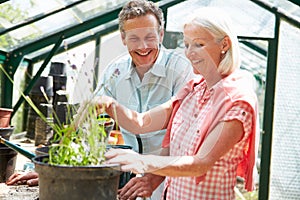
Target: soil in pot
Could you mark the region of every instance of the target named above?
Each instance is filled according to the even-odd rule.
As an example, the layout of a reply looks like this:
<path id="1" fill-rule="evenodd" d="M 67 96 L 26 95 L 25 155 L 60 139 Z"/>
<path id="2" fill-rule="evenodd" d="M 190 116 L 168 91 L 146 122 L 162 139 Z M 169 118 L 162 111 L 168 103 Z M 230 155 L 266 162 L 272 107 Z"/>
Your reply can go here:
<path id="1" fill-rule="evenodd" d="M 78 167 L 74 166 L 52 166 L 43 161 L 49 157 L 47 156 L 40 156 L 32 159 L 35 165 L 35 170 L 39 175 L 39 198 L 43 200 L 61 199 L 63 200 L 67 199 L 78 200 L 95 200 L 93 199 L 113 200 L 117 199 L 117 194 L 119 179 L 121 173 L 120 169 L 120 165 L 115 164 L 113 165 L 87 166 L 82 166 Z"/>

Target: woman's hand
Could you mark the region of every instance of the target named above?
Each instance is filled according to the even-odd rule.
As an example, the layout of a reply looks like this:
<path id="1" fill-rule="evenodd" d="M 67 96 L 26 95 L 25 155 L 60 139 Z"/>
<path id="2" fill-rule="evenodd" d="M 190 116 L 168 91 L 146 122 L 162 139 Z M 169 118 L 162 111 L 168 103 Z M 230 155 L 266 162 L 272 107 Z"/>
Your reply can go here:
<path id="1" fill-rule="evenodd" d="M 30 186 L 34 186 L 38 185 L 38 174 L 37 172 L 19 173 L 17 172 L 10 176 L 6 182 L 7 185 L 17 185 L 26 184 Z"/>
<path id="2" fill-rule="evenodd" d="M 121 164 L 121 170 L 126 172 L 132 172 L 136 174 L 143 173 L 144 173 L 147 171 L 147 167 L 143 161 L 143 155 L 137 153 L 131 150 L 127 149 L 111 149 L 107 152 L 106 152 L 105 156 L 107 160 L 106 163 L 112 164 L 114 163 Z"/>

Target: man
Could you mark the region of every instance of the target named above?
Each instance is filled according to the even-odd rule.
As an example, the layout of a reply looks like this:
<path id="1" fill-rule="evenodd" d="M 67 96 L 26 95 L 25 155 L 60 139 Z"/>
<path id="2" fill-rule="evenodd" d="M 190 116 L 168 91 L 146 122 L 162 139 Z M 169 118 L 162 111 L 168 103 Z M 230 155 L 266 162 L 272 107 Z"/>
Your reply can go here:
<path id="1" fill-rule="evenodd" d="M 104 71 L 98 86 L 99 95 L 105 95 L 113 97 L 120 103 L 129 108 L 139 112 L 143 112 L 163 103 L 170 99 L 192 76 L 192 72 L 190 64 L 184 57 L 173 51 L 166 50 L 162 45 L 164 32 L 163 27 L 164 23 L 162 11 L 152 2 L 143 0 L 132 0 L 125 5 L 119 15 L 119 27 L 123 44 L 127 46 L 129 55 L 127 54 L 113 61 Z M 164 136 L 165 131 L 154 132 L 141 135 L 142 145 L 137 142 L 136 136 L 121 128 L 125 143 L 132 146 L 135 151 L 145 153 L 160 154 L 161 142 Z"/>
<path id="2" fill-rule="evenodd" d="M 105 95 L 113 97 L 121 104 L 133 110 L 140 112 L 146 111 L 169 100 L 193 75 L 189 61 L 181 55 L 173 51 L 167 50 L 162 46 L 164 31 L 164 23 L 163 14 L 160 8 L 150 1 L 142 0 L 132 0 L 125 5 L 119 14 L 119 27 L 123 44 L 127 47 L 129 53 L 111 62 L 104 71 L 98 86 L 98 95 Z M 159 154 L 161 149 L 161 144 L 165 134 L 165 130 L 147 133 L 140 135 L 134 135 L 121 127 L 122 135 L 126 145 L 131 145 L 136 152 L 147 154 Z M 162 196 L 159 192 L 158 197 Z"/>

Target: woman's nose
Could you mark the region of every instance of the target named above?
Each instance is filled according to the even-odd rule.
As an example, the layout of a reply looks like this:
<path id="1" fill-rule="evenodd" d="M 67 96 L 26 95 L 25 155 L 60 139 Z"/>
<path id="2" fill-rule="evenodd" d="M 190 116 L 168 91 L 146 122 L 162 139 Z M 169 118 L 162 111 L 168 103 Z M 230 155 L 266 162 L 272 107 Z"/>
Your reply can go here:
<path id="1" fill-rule="evenodd" d="M 185 53 L 187 58 L 189 58 L 194 55 L 195 55 L 195 53 L 191 47 L 189 47 L 185 49 Z"/>

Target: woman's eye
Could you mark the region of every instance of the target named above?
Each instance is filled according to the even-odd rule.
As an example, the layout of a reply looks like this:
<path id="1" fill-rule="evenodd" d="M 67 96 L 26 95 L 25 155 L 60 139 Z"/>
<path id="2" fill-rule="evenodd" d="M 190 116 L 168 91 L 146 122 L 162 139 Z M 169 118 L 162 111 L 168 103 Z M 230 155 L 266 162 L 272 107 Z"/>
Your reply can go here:
<path id="1" fill-rule="evenodd" d="M 197 43 L 194 45 L 198 48 L 200 48 L 204 46 L 203 44 Z"/>

